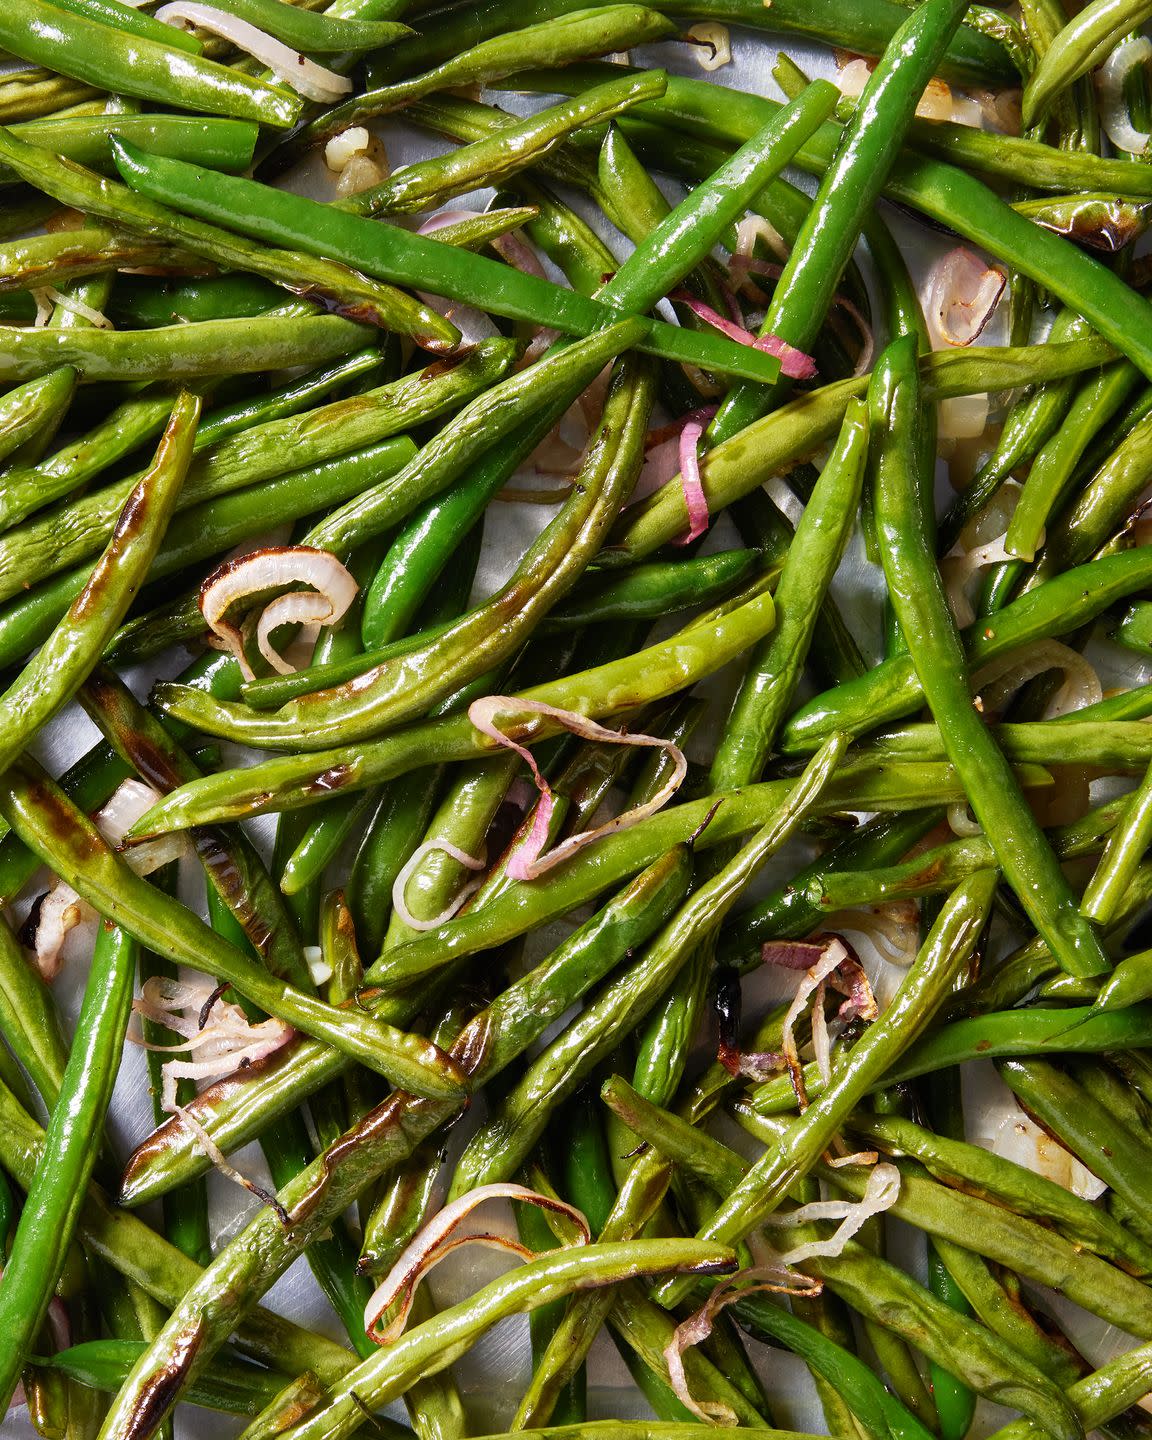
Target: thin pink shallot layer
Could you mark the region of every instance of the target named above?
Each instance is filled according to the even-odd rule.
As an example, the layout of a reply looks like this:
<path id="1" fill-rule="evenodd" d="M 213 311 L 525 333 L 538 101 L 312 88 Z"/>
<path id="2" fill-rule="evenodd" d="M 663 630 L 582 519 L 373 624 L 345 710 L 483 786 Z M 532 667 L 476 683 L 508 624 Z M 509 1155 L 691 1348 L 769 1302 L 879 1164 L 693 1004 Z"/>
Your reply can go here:
<path id="1" fill-rule="evenodd" d="M 815 378 L 818 370 L 812 357 L 790 345 L 780 337 L 773 335 L 756 337 L 750 331 L 721 315 L 705 303 L 690 296 L 679 294 L 675 297 L 701 319 L 736 342 L 775 356 L 781 361 L 781 374 L 790 379 L 805 380 Z"/>
<path id="2" fill-rule="evenodd" d="M 513 880 L 532 881 L 602 836 L 627 829 L 657 812 L 674 795 L 688 772 L 686 759 L 677 745 L 661 737 L 609 729 L 578 713 L 512 696 L 493 695 L 473 701 L 467 712 L 472 725 L 503 747 L 515 751 L 528 765 L 540 796 L 529 832 L 510 855 L 506 871 Z M 515 741 L 496 724 L 497 715 L 521 715 L 525 712 L 549 718 L 571 733 L 591 741 L 663 749 L 673 762 L 673 772 L 667 782 L 648 800 L 600 826 L 571 837 L 542 857 L 554 808 L 554 796 L 529 749 Z"/>
<path id="3" fill-rule="evenodd" d="M 586 1219 L 580 1211 L 561 1201 L 514 1183 L 498 1183 L 478 1187 L 444 1206 L 415 1235 L 365 1305 L 364 1322 L 367 1336 L 381 1346 L 394 1342 L 403 1331 L 418 1286 L 425 1275 L 450 1253 L 464 1245 L 473 1244 L 506 1250 L 525 1259 L 534 1259 L 534 1253 L 514 1239 L 489 1232 L 457 1236 L 453 1233 L 478 1206 L 489 1200 L 504 1199 L 534 1205 L 566 1216 L 577 1228 L 576 1244 L 586 1244 L 592 1236 Z M 397 1304 L 397 1312 L 386 1324 L 382 1324 L 384 1315 Z"/>

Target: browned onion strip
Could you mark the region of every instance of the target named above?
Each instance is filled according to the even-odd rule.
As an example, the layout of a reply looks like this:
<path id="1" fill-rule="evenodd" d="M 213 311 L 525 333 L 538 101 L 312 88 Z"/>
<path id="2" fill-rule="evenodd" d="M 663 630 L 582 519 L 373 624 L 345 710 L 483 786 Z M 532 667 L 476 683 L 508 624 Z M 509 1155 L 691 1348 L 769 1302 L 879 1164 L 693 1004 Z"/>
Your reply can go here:
<path id="1" fill-rule="evenodd" d="M 256 639 L 261 655 L 278 674 L 290 674 L 296 669 L 271 648 L 271 633 L 285 624 L 334 624 L 342 618 L 357 593 L 357 582 L 344 565 L 330 552 L 303 546 L 271 546 L 223 563 L 206 578 L 201 587 L 199 605 L 206 624 L 234 656 L 247 680 L 256 679 L 244 653 L 243 631 L 224 617 L 243 599 L 287 586 L 309 586 L 308 590 L 295 589 L 268 602 L 260 611 L 256 627 Z"/>
<path id="2" fill-rule="evenodd" d="M 934 344 L 961 347 L 972 344 L 979 337 L 991 316 L 1005 288 L 1007 276 L 1001 271 L 990 267 L 974 252 L 964 247 L 957 247 L 938 260 L 927 276 L 923 299 L 925 318 Z"/>
<path id="3" fill-rule="evenodd" d="M 592 1238 L 588 1222 L 580 1211 L 562 1201 L 514 1183 L 499 1183 L 478 1187 L 445 1206 L 432 1217 L 413 1238 L 365 1305 L 364 1319 L 366 1334 L 381 1346 L 392 1343 L 403 1331 L 417 1287 L 425 1274 L 456 1248 L 471 1242 L 504 1249 L 529 1260 L 534 1254 L 516 1241 L 490 1234 L 453 1237 L 453 1232 L 480 1204 L 493 1199 L 508 1199 L 535 1205 L 567 1216 L 578 1226 L 580 1234 L 579 1244 L 585 1244 Z M 397 1303 L 399 1308 L 395 1316 L 381 1329 L 382 1317 Z"/>
<path id="4" fill-rule="evenodd" d="M 275 1195 L 260 1186 L 231 1165 L 208 1132 L 190 1111 L 178 1105 L 173 1105 L 173 1111 L 191 1130 L 197 1144 L 212 1163 L 213 1167 L 230 1180 L 248 1191 L 274 1210 L 282 1226 L 288 1230 L 291 1226 L 290 1217 Z"/>
<path id="5" fill-rule="evenodd" d="M 703 1307 L 678 1325 L 663 1353 L 668 1370 L 671 1388 L 683 1405 L 703 1422 L 735 1427 L 739 1423 L 736 1414 L 725 1404 L 714 1402 L 698 1403 L 691 1394 L 685 1373 L 683 1357 L 685 1352 L 706 1340 L 711 1334 L 715 1317 L 725 1307 L 748 1296 L 765 1292 L 813 1297 L 818 1296 L 823 1288 L 819 1281 L 774 1262 L 741 1271 L 714 1289 Z"/>

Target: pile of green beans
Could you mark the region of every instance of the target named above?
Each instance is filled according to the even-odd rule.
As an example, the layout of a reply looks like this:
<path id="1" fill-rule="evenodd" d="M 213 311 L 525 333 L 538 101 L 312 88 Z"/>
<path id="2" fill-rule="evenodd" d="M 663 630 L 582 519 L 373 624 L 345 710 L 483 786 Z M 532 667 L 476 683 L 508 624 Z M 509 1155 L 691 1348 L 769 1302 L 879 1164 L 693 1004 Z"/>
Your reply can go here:
<path id="1" fill-rule="evenodd" d="M 1024 0 L 1018 15 L 958 0 L 483 0 L 234 0 L 145 11 L 118 0 L 10 0 L 0 44 L 21 65 L 0 90 L 0 986 L 0 1434 L 19 1440 L 168 1440 L 230 1424 L 243 1439 L 699 1440 L 720 1422 L 763 1440 L 976 1440 L 1008 1411 L 995 1440 L 1152 1436 L 1152 684 L 1152 552 L 1145 554 L 1152 429 L 1152 320 L 1143 239 L 1152 210 L 1151 2 Z M 863 55 L 870 74 L 856 98 L 777 53 L 778 101 L 731 83 L 788 36 L 825 49 L 824 75 Z M 469 1243 L 515 1250 L 514 1268 L 441 1284 L 422 1272 Z M 603 1384 L 603 1341 L 617 1347 L 636 1393 Z M 505 1320 L 525 1328 L 514 1365 L 486 1339 Z M 278 1314 L 279 1279 L 306 1264 L 298 1307 Z"/>

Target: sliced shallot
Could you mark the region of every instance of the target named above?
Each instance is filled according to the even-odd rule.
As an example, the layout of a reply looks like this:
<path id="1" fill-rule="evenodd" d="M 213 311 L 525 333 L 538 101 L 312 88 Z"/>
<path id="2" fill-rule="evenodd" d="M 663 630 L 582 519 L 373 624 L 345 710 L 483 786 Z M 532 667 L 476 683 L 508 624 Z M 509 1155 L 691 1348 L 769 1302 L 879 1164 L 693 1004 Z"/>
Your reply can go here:
<path id="1" fill-rule="evenodd" d="M 870 1174 L 863 1197 L 857 1203 L 843 1200 L 819 1201 L 801 1206 L 791 1212 L 770 1214 L 762 1223 L 766 1226 L 780 1227 L 798 1225 L 820 1220 L 840 1220 L 841 1224 L 830 1238 L 800 1244 L 777 1257 L 777 1263 L 783 1266 L 795 1265 L 815 1256 L 835 1257 L 841 1254 L 846 1244 L 870 1218 L 890 1208 L 899 1196 L 901 1181 L 900 1171 L 890 1163 L 876 1164 Z"/>
<path id="2" fill-rule="evenodd" d="M 293 673 L 294 669 L 271 645 L 271 634 L 277 627 L 289 624 L 334 624 L 342 618 L 357 593 L 357 582 L 343 564 L 327 551 L 301 546 L 273 546 L 224 562 L 202 582 L 199 603 L 205 622 L 233 654 L 247 680 L 256 678 L 245 656 L 242 631 L 225 618 L 230 609 L 245 598 L 287 586 L 308 585 L 310 590 L 293 590 L 264 604 L 256 626 L 257 645 L 262 656 L 278 674 Z"/>
<path id="3" fill-rule="evenodd" d="M 1152 42 L 1145 35 L 1126 37 L 1110 54 L 1096 76 L 1099 105 L 1100 123 L 1112 144 L 1119 150 L 1131 154 L 1144 155 L 1152 136 L 1134 127 L 1124 93 L 1125 82 L 1130 73 L 1147 64 L 1152 55 Z"/>
<path id="4" fill-rule="evenodd" d="M 353 86 L 350 79 L 318 64 L 296 50 L 241 18 L 197 0 L 171 0 L 155 11 L 155 18 L 169 24 L 201 29 L 225 39 L 263 63 L 280 79 L 307 99 L 322 103 L 332 103 L 351 93 Z"/>
<path id="5" fill-rule="evenodd" d="M 730 63 L 732 58 L 730 35 L 727 26 L 714 22 L 700 22 L 691 27 L 684 33 L 683 40 L 691 44 L 697 65 L 706 72 L 712 72 Z"/>
<path id="6" fill-rule="evenodd" d="M 801 1110 L 807 1108 L 807 1098 L 803 1080 L 803 1072 L 794 1033 L 794 1026 L 811 995 L 818 991 L 816 1008 L 820 1013 L 818 1018 L 814 1012 L 813 1022 L 814 1032 L 823 1021 L 823 983 L 849 955 L 847 947 L 840 940 L 832 939 L 822 946 L 822 954 L 806 972 L 787 1011 L 782 1028 L 782 1048 Z"/>
<path id="7" fill-rule="evenodd" d="M 730 1407 L 720 1402 L 697 1402 L 691 1394 L 686 1377 L 683 1357 L 686 1351 L 704 1342 L 711 1334 L 715 1316 L 727 1306 L 756 1293 L 772 1293 L 814 1297 L 822 1293 L 822 1282 L 774 1262 L 747 1268 L 715 1287 L 703 1307 L 679 1324 L 663 1352 L 672 1389 L 681 1403 L 703 1422 L 732 1426 L 739 1425 L 738 1417 Z"/>
<path id="8" fill-rule="evenodd" d="M 980 335 L 988 322 L 1005 288 L 1006 276 L 1002 271 L 989 267 L 973 250 L 958 246 L 940 258 L 933 266 L 926 280 L 923 298 L 925 317 L 934 345 L 961 347 L 972 344 Z"/>
<path id="9" fill-rule="evenodd" d="M 173 1059 L 163 1062 L 162 1109 L 177 1114 L 176 1089 L 179 1079 L 213 1082 L 259 1062 L 286 1045 L 296 1033 L 286 1023 L 270 1018 L 253 1025 L 239 1006 L 219 998 L 216 987 L 205 981 L 188 983 L 161 977 L 152 977 L 142 986 L 141 997 L 133 1001 L 133 1012 L 184 1037 L 182 1044 L 154 1045 L 130 1033 L 129 1038 L 146 1049 L 160 1053 L 198 1055 L 196 1060 Z"/>
<path id="10" fill-rule="evenodd" d="M 687 773 L 687 761 L 677 745 L 661 737 L 609 729 L 576 712 L 512 696 L 493 695 L 476 700 L 469 706 L 468 717 L 475 727 L 503 747 L 515 751 L 528 765 L 540 796 L 529 833 L 511 855 L 506 869 L 510 879 L 532 881 L 597 839 L 627 829 L 654 814 L 674 795 Z M 672 776 L 649 800 L 595 828 L 572 836 L 541 858 L 554 806 L 554 796 L 528 748 L 519 744 L 497 726 L 495 717 L 501 713 L 528 713 L 548 717 L 569 732 L 589 741 L 663 749 L 673 762 Z"/>
<path id="11" fill-rule="evenodd" d="M 492 1199 L 507 1199 L 530 1204 L 565 1215 L 576 1225 L 580 1233 L 577 1245 L 590 1241 L 591 1233 L 584 1214 L 559 1200 L 514 1183 L 496 1183 L 475 1188 L 439 1210 L 412 1239 L 366 1304 L 364 1315 L 365 1330 L 370 1339 L 382 1346 L 392 1343 L 403 1331 L 417 1287 L 425 1274 L 455 1249 L 464 1244 L 477 1243 L 507 1250 L 526 1259 L 532 1259 L 534 1253 L 516 1241 L 493 1234 L 453 1236 L 453 1232 L 480 1205 Z M 397 1303 L 399 1308 L 395 1316 L 381 1329 L 382 1316 Z"/>
<path id="12" fill-rule="evenodd" d="M 704 434 L 705 422 L 691 416 L 682 429 L 678 444 L 678 456 L 683 494 L 689 522 L 689 529 L 678 543 L 685 545 L 692 542 L 707 531 L 710 521 L 710 513 L 702 482 L 699 459 L 699 443 Z"/>
<path id="13" fill-rule="evenodd" d="M 736 342 L 775 356 L 781 363 L 781 373 L 791 379 L 805 380 L 814 378 L 818 371 L 811 357 L 774 335 L 756 337 L 747 329 L 722 316 L 708 305 L 688 295 L 678 294 L 675 298 L 708 324 Z"/>
<path id="14" fill-rule="evenodd" d="M 405 894 L 407 886 L 425 856 L 436 851 L 445 853 L 471 871 L 482 871 L 486 861 L 470 855 L 449 841 L 434 839 L 420 844 L 395 878 L 392 889 L 392 902 L 394 911 L 403 923 L 415 931 L 431 930 L 453 917 L 467 900 L 482 884 L 483 875 L 478 875 L 464 885 L 449 905 L 439 915 L 427 920 L 420 920 L 412 914 L 406 903 Z"/>

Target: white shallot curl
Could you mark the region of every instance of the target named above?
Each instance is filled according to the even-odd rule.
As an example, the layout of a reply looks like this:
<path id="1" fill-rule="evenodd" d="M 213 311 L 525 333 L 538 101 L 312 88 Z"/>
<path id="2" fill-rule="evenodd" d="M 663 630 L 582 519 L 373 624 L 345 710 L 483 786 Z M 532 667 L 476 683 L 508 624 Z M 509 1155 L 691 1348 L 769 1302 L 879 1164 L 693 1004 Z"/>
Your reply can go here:
<path id="1" fill-rule="evenodd" d="M 274 1210 L 285 1229 L 291 1228 L 291 1219 L 277 1197 L 244 1175 L 232 1165 L 206 1129 L 190 1111 L 174 1103 L 171 1110 L 190 1130 L 197 1145 L 216 1169 L 226 1178 L 248 1191 Z"/>
<path id="2" fill-rule="evenodd" d="M 131 1033 L 129 1039 L 148 1050 L 160 1053 L 196 1055 L 199 1059 L 174 1059 L 163 1062 L 162 1108 L 169 1113 L 178 1113 L 176 1092 L 179 1079 L 210 1082 L 222 1079 L 267 1058 L 288 1043 L 295 1033 L 291 1027 L 272 1017 L 254 1025 L 240 1007 L 221 998 L 216 987 L 206 982 L 187 983 L 163 977 L 152 977 L 143 985 L 140 998 L 133 1001 L 133 1012 L 184 1037 L 182 1044 L 154 1045 Z"/>
<path id="3" fill-rule="evenodd" d="M 963 551 L 959 545 L 940 562 L 940 570 L 949 606 L 957 625 L 963 629 L 972 623 L 976 617 L 965 587 L 977 571 L 991 565 L 1004 563 L 1014 558 L 1005 549 L 1006 532 L 985 543 Z"/>
<path id="4" fill-rule="evenodd" d="M 1118 150 L 1131 154 L 1145 154 L 1151 136 L 1134 128 L 1124 94 L 1124 86 L 1129 73 L 1147 64 L 1152 55 L 1152 41 L 1143 35 L 1127 37 L 1112 51 L 1096 76 L 1100 122 L 1109 139 Z"/>
<path id="5" fill-rule="evenodd" d="M 63 966 L 63 947 L 69 933 L 83 923 L 89 910 L 74 889 L 58 879 L 51 887 L 40 903 L 37 914 L 34 941 L 34 963 L 42 978 L 49 983 L 57 978 Z"/>
<path id="6" fill-rule="evenodd" d="M 434 839 L 420 844 L 395 878 L 392 889 L 392 902 L 395 913 L 406 926 L 415 931 L 431 930 L 453 917 L 467 900 L 482 884 L 482 876 L 478 875 L 464 885 L 449 905 L 439 914 L 431 919 L 420 920 L 413 915 L 406 903 L 405 894 L 408 883 L 427 854 L 439 851 L 445 853 L 471 871 L 482 871 L 486 863 L 446 840 Z"/>
<path id="7" fill-rule="evenodd" d="M 871 77 L 872 67 L 868 61 L 860 57 L 854 57 L 839 68 L 834 80 L 843 97 L 854 100 L 859 98 Z"/>
<path id="8" fill-rule="evenodd" d="M 776 1262 L 745 1269 L 715 1287 L 703 1307 L 677 1326 L 663 1353 L 668 1370 L 670 1385 L 680 1402 L 701 1421 L 732 1427 L 739 1425 L 738 1417 L 730 1407 L 720 1402 L 697 1402 L 691 1394 L 684 1367 L 683 1353 L 707 1340 L 711 1333 L 715 1316 L 727 1306 L 748 1296 L 766 1292 L 815 1298 L 822 1292 L 822 1282 Z"/>
<path id="9" fill-rule="evenodd" d="M 245 20 L 197 0 L 171 0 L 155 11 L 155 18 L 166 23 L 204 30 L 223 38 L 263 63 L 280 79 L 305 98 L 321 103 L 332 103 L 351 93 L 353 86 L 350 79 L 318 64 L 296 50 Z"/>
<path id="10" fill-rule="evenodd" d="M 837 932 L 857 933 L 866 936 L 885 960 L 906 969 L 915 958 L 919 948 L 919 923 L 916 905 L 911 901 L 895 901 L 866 910 L 848 909 L 827 915 L 823 922 L 828 929 Z"/>
<path id="11" fill-rule="evenodd" d="M 1103 688 L 1098 674 L 1088 661 L 1078 652 L 1055 640 L 1043 640 L 1022 653 L 1014 652 L 992 661 L 980 669 L 973 678 L 973 685 L 983 698 L 985 707 L 991 711 L 1001 711 L 1012 694 L 1030 680 L 1053 669 L 1063 670 L 1064 684 L 1048 703 L 1042 718 L 1051 719 L 1099 702 L 1103 697 Z"/>
<path id="12" fill-rule="evenodd" d="M 786 1227 L 821 1220 L 838 1220 L 842 1222 L 832 1236 L 824 1240 L 806 1242 L 778 1256 L 777 1263 L 781 1265 L 795 1265 L 816 1256 L 833 1257 L 840 1255 L 848 1242 L 870 1218 L 889 1209 L 898 1198 L 901 1184 L 900 1172 L 893 1164 L 876 1164 L 869 1176 L 863 1197 L 857 1202 L 837 1200 L 812 1202 L 789 1212 L 770 1214 L 762 1222 L 765 1226 Z"/>
<path id="13" fill-rule="evenodd" d="M 496 1183 L 475 1188 L 441 1208 L 411 1240 L 365 1306 L 364 1323 L 367 1336 L 380 1346 L 391 1344 L 402 1333 L 418 1286 L 424 1275 L 456 1248 L 469 1243 L 505 1249 L 526 1259 L 534 1258 L 534 1253 L 514 1240 L 490 1233 L 454 1237 L 453 1232 L 480 1205 L 492 1199 L 506 1199 L 530 1204 L 565 1215 L 578 1226 L 579 1236 L 575 1244 L 586 1244 L 591 1238 L 590 1228 L 583 1213 L 562 1201 L 514 1183 Z M 380 1322 L 385 1313 L 398 1302 L 399 1310 L 383 1329 Z"/>
<path id="14" fill-rule="evenodd" d="M 279 626 L 289 624 L 334 624 L 342 618 L 357 593 L 357 582 L 344 565 L 327 551 L 301 546 L 266 547 L 220 565 L 202 582 L 199 603 L 205 622 L 235 656 L 243 674 L 250 680 L 256 678 L 245 656 L 242 631 L 225 619 L 227 612 L 242 599 L 289 585 L 309 585 L 309 591 L 294 590 L 268 602 L 260 614 L 255 635 L 260 653 L 278 674 L 292 674 L 295 668 L 271 647 L 271 633 Z"/>
<path id="15" fill-rule="evenodd" d="M 701 22 L 690 27 L 684 34 L 684 40 L 693 45 L 693 54 L 697 64 L 704 71 L 711 72 L 731 63 L 732 56 L 729 29 L 725 26 L 715 22 Z"/>
<path id="16" fill-rule="evenodd" d="M 947 807 L 946 814 L 947 822 L 951 831 L 960 838 L 971 838 L 982 836 L 984 832 L 982 826 L 972 817 L 967 802 L 961 802 Z"/>
<path id="17" fill-rule="evenodd" d="M 759 216 L 749 216 L 739 223 L 736 232 L 736 246 L 732 254 L 728 269 L 731 283 L 734 289 L 740 289 L 754 267 L 761 273 L 759 267 L 767 262 L 759 262 L 755 255 L 756 243 L 762 240 L 770 252 L 782 262 L 788 260 L 789 248 L 777 229 L 766 218 Z"/>
<path id="18" fill-rule="evenodd" d="M 782 1051 L 791 1076 L 801 1111 L 807 1108 L 807 1097 L 803 1080 L 803 1071 L 794 1034 L 795 1023 L 803 1011 L 810 996 L 816 992 L 813 1020 L 814 1041 L 818 1052 L 826 1054 L 822 1040 L 815 1035 L 823 1020 L 823 985 L 826 980 L 849 955 L 847 947 L 840 940 L 830 939 L 820 959 L 808 969 L 802 978 L 784 1019 L 782 1030 Z"/>
<path id="19" fill-rule="evenodd" d="M 468 709 L 469 720 L 482 733 L 521 756 L 528 765 L 540 796 L 530 831 L 514 849 L 507 866 L 507 874 L 514 880 L 534 880 L 599 838 L 627 829 L 659 811 L 675 794 L 687 773 L 687 760 L 679 747 L 667 739 L 634 732 L 611 730 L 576 712 L 513 696 L 492 695 L 475 700 Z M 599 826 L 570 837 L 542 857 L 555 800 L 529 749 L 518 743 L 496 725 L 496 717 L 502 714 L 516 716 L 526 714 L 542 716 L 557 723 L 561 728 L 584 739 L 599 742 L 662 749 L 674 763 L 671 776 L 650 799 Z"/>
<path id="20" fill-rule="evenodd" d="M 987 266 L 979 256 L 965 247 L 957 247 L 940 258 L 933 266 L 926 280 L 922 299 L 926 322 L 934 348 L 969 346 L 979 337 L 992 314 L 1005 288 L 1006 276 L 1002 271 Z"/>
<path id="21" fill-rule="evenodd" d="M 70 886 L 56 877 L 39 907 L 33 944 L 35 965 L 49 983 L 61 973 L 63 947 L 69 932 L 95 918 L 95 910 Z M 133 824 L 160 799 L 159 792 L 140 781 L 129 778 L 121 784 L 94 818 L 95 825 L 111 846 L 118 847 Z M 140 876 L 147 875 L 187 854 L 187 839 L 174 834 L 151 840 L 123 852 L 122 858 Z"/>
<path id="22" fill-rule="evenodd" d="M 77 296 L 73 296 L 62 292 L 51 286 L 45 286 L 33 291 L 37 298 L 38 312 L 36 323 L 39 324 L 39 309 L 41 302 L 41 297 L 53 307 L 59 307 L 86 321 L 96 329 L 110 330 L 114 328 L 111 320 L 100 310 L 88 304 Z"/>

